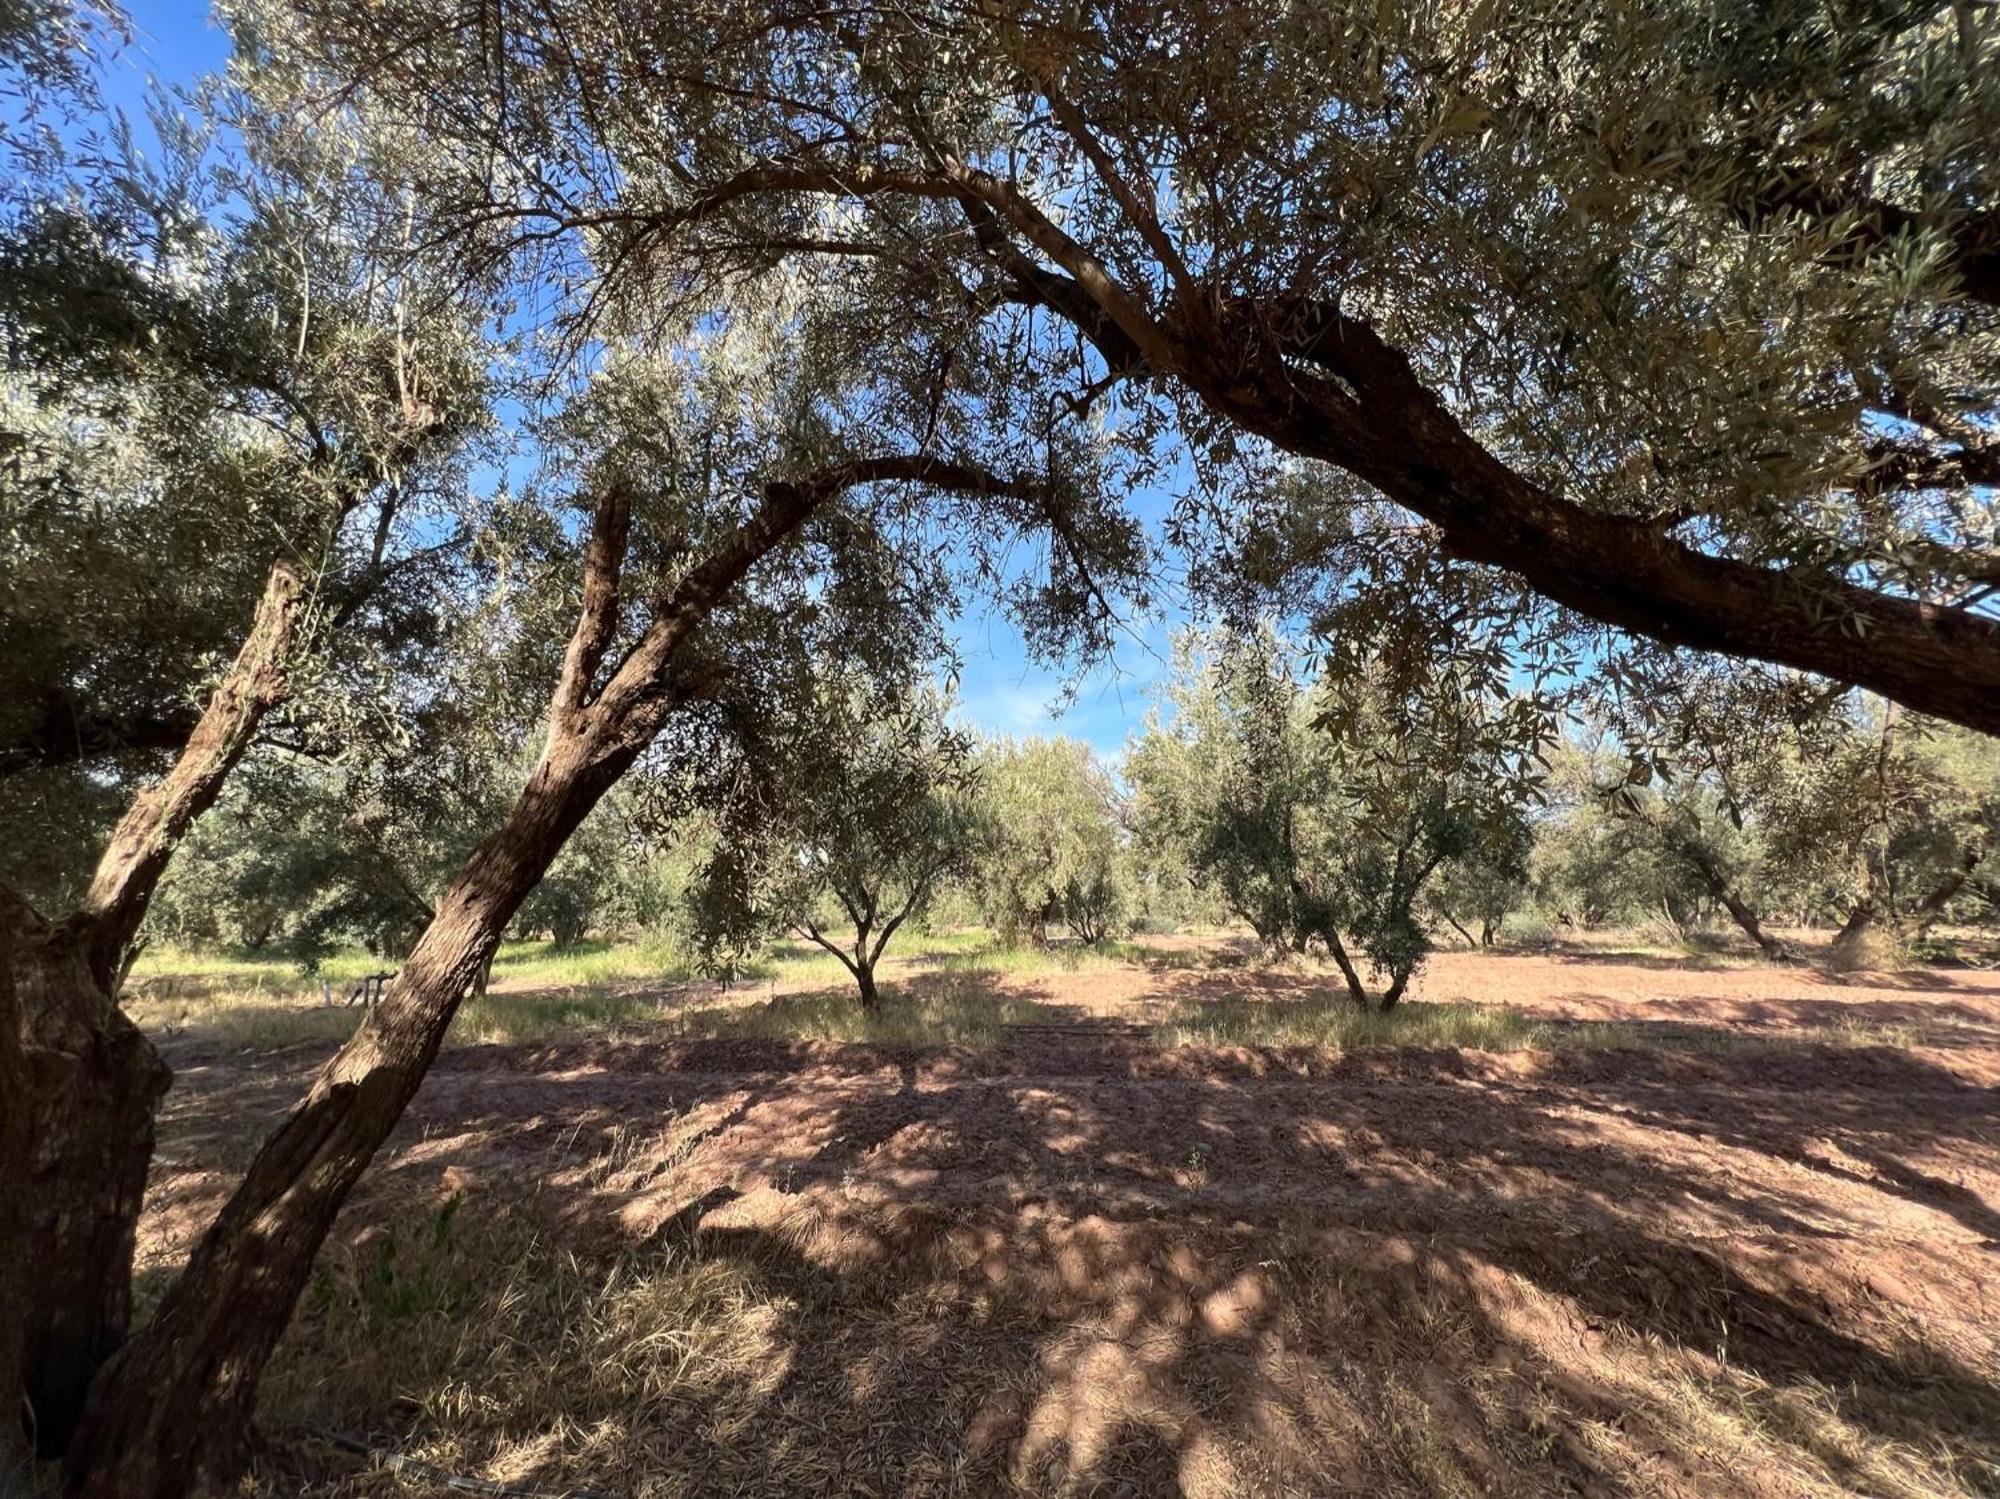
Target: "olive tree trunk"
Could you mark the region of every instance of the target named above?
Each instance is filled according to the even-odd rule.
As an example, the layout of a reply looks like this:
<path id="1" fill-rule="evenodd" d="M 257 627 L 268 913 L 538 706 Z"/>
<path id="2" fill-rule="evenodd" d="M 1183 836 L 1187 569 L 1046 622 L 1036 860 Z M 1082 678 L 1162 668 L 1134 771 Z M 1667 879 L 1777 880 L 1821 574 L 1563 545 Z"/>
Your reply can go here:
<path id="1" fill-rule="evenodd" d="M 1798 960 L 1788 944 L 1764 930 L 1760 917 L 1730 882 L 1717 861 L 1692 833 L 1679 839 L 1682 853 L 1710 893 L 1728 912 L 1730 916 L 1766 957 L 1773 962 L 1790 964 Z"/>
<path id="2" fill-rule="evenodd" d="M 16 932 L 13 923 L 0 916 L 0 1164 L 24 1161 L 29 1137 L 25 1062 L 20 1034 L 20 1015 L 15 976 Z M 23 1386 L 25 1352 L 18 1326 L 10 1319 L 0 1323 L 0 1395 L 9 1403 L 0 1410 L 0 1495 L 29 1491 L 29 1451 L 25 1427 L 15 1418 Z M 27 1295 L 27 1244 L 24 1229 L 29 1198 L 24 1174 L 15 1168 L 0 1170 L 0 1308 L 24 1306 Z"/>
<path id="3" fill-rule="evenodd" d="M 166 776 L 137 796 L 109 840 L 80 908 L 60 922 L 45 922 L 15 893 L 0 888 L 0 939 L 11 949 L 12 1041 L 18 1048 L 20 1141 L 0 1158 L 1 1198 L 10 1205 L 5 1230 L 20 1246 L 33 1275 L 33 1295 L 0 1299 L 0 1373 L 6 1410 L 24 1409 L 42 1455 L 60 1455 L 80 1418 L 92 1378 L 125 1339 L 129 1321 L 132 1250 L 154 1143 L 154 1114 L 171 1074 L 116 1002 L 128 952 L 171 857 L 196 819 L 211 805 L 271 708 L 284 699 L 305 584 L 296 566 L 282 559 L 270 571 L 250 632 Z"/>
<path id="4" fill-rule="evenodd" d="M 237 1190 L 199 1242 L 151 1323 L 102 1373 L 67 1458 L 66 1483 L 77 1499 L 179 1499 L 204 1478 L 223 1484 L 239 1473 L 248 1455 L 251 1420 L 261 1376 L 346 1197 L 414 1096 L 461 1001 L 478 982 L 509 921 L 578 825 L 695 689 L 678 659 L 690 636 L 757 561 L 792 536 L 813 511 L 852 485 L 901 479 L 988 493 L 1029 491 L 934 458 L 889 457 L 841 463 L 802 482 L 772 482 L 758 508 L 661 602 L 651 625 L 598 691 L 592 691 L 618 623 L 620 577 L 629 529 L 629 495 L 615 484 L 600 497 L 589 543 L 582 606 L 550 708 L 548 742 L 501 828 L 471 853 L 387 994 L 266 1141 Z"/>

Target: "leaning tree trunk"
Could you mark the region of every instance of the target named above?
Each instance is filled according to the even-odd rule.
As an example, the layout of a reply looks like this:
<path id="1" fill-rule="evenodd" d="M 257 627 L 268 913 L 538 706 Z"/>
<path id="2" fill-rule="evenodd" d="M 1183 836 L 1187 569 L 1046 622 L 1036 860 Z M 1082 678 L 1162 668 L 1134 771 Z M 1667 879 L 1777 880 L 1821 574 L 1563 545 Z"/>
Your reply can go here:
<path id="1" fill-rule="evenodd" d="M 1922 937 L 1942 915 L 1946 907 L 1972 880 L 1987 851 L 1986 839 L 1983 832 L 1967 842 L 1956 865 L 1911 908 L 1908 915 L 1908 926 L 1913 937 Z"/>
<path id="2" fill-rule="evenodd" d="M 1766 932 L 1757 913 L 1740 896 L 1709 852 L 1690 837 L 1683 842 L 1683 853 L 1711 893 L 1770 961 L 1789 964 L 1796 961 L 1795 955 L 1786 943 Z"/>
<path id="3" fill-rule="evenodd" d="M 460 1002 L 476 985 L 512 917 L 581 821 L 637 758 L 692 689 L 677 657 L 690 636 L 757 561 L 789 538 L 817 508 L 852 485 L 900 478 L 993 494 L 1031 492 L 942 460 L 894 455 L 842 463 L 801 482 L 772 481 L 761 505 L 663 600 L 651 626 L 601 687 L 592 691 L 618 626 L 620 574 L 629 532 L 630 495 L 616 483 L 600 495 L 591 533 L 582 606 L 551 704 L 548 743 L 502 827 L 470 854 L 429 926 L 382 1000 L 269 1138 L 145 1329 L 101 1374 L 65 1465 L 69 1491 L 80 1499 L 181 1499 L 201 1477 L 227 1482 L 244 1464 L 258 1384 L 341 1206 L 423 1080 Z"/>
<path id="4" fill-rule="evenodd" d="M 261 1372 L 287 1324 L 322 1242 L 354 1184 L 396 1123 L 432 1061 L 461 1000 L 473 989 L 512 916 L 563 844 L 624 765 L 590 764 L 577 745 L 563 745 L 544 757 L 505 825 L 470 857 L 429 928 L 385 996 L 260 1151 L 244 1180 L 201 1242 L 147 1329 L 109 1366 L 69 1451 L 68 1469 L 75 1492 L 97 1499 L 168 1499 L 186 1493 L 199 1475 L 225 1479 L 241 1469 Z"/>
<path id="5" fill-rule="evenodd" d="M 1793 963 L 1797 959 L 1788 944 L 1764 930 L 1759 915 L 1726 884 L 1717 886 L 1714 893 L 1741 929 L 1746 933 L 1769 960 L 1778 963 Z"/>
<path id="6" fill-rule="evenodd" d="M 213 803 L 265 717 L 284 698 L 305 583 L 295 564 L 281 559 L 270 572 L 249 634 L 167 776 L 137 795 L 110 837 L 79 910 L 58 923 L 43 922 L 17 895 L 0 891 L 0 923 L 11 931 L 27 1134 L 26 1151 L 15 1158 L 25 1201 L 19 1228 L 35 1278 L 34 1296 L 0 1304 L 0 1337 L 20 1340 L 23 1395 L 42 1454 L 60 1456 L 80 1418 L 94 1375 L 124 1341 L 130 1316 L 132 1253 L 154 1142 L 154 1112 L 171 1076 L 150 1044 L 118 1007 L 116 993 L 133 941 L 167 865 L 195 819 Z"/>
<path id="7" fill-rule="evenodd" d="M 1370 1008 L 1370 998 L 1366 987 L 1351 960 L 1335 928 L 1328 924 L 1321 928 L 1321 933 L 1344 979 L 1352 1002 L 1364 1010 Z"/>

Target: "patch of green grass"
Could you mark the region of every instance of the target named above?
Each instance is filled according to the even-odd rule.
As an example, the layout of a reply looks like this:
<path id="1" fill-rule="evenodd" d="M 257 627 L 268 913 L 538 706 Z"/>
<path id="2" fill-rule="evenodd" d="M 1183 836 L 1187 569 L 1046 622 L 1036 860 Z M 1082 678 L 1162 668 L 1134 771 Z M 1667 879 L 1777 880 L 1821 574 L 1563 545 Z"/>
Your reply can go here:
<path id="1" fill-rule="evenodd" d="M 1188 1003 L 1173 1019 L 1154 1029 L 1156 1043 L 1166 1046 L 1231 1046 L 1316 1047 L 1330 1050 L 1455 1048 L 1489 1051 L 1545 1050 L 1550 1051 L 1647 1050 L 1732 1055 L 1766 1054 L 1819 1045 L 1844 1048 L 1907 1047 L 1918 1039 L 1913 1027 L 1851 1021 L 1778 1033 L 1674 1022 L 1537 1020 L 1509 1007 L 1461 1003 L 1406 1002 L 1387 1012 L 1363 1011 L 1339 998 L 1317 1002 L 1230 1000 Z"/>
<path id="2" fill-rule="evenodd" d="M 852 984 L 813 993 L 778 997 L 763 1005 L 700 1012 L 687 1018 L 687 1033 L 709 1037 L 864 1043 L 892 1047 L 977 1046 L 995 1043 L 1005 1027 L 1032 1019 L 1038 1011 L 1034 1003 L 998 994 L 974 982 L 952 981 L 920 986 L 884 985 L 880 1006 L 864 1012 Z"/>
<path id="3" fill-rule="evenodd" d="M 351 985 L 364 975 L 396 968 L 397 962 L 359 949 L 345 949 L 327 955 L 315 973 L 306 973 L 295 960 L 234 950 L 202 951 L 167 947 L 146 949 L 134 965 L 126 986 L 133 991 L 198 990 L 204 985 L 235 990 L 265 990 L 282 993 L 318 992 L 321 977 L 336 989 Z"/>
<path id="4" fill-rule="evenodd" d="M 1155 1029 L 1155 1041 L 1168 1047 L 1249 1045 L 1316 1047 L 1341 1051 L 1365 1048 L 1459 1048 L 1501 1051 L 1542 1048 L 1549 1044 L 1549 1028 L 1511 1009 L 1497 1006 L 1406 1002 L 1387 1012 L 1364 1011 L 1344 1000 L 1302 1003 L 1279 1001 L 1227 1000 L 1188 1004 L 1176 1018 Z"/>
<path id="5" fill-rule="evenodd" d="M 700 976 L 693 963 L 672 945 L 649 937 L 633 941 L 594 939 L 564 947 L 545 941 L 504 943 L 494 958 L 492 981 L 520 988 L 588 988 L 612 983 L 683 982 Z M 761 976 L 769 970 L 754 964 L 742 976 Z"/>
<path id="6" fill-rule="evenodd" d="M 631 1038 L 659 1032 L 666 1023 L 656 999 L 642 994 L 620 994 L 586 989 L 557 995 L 545 993 L 521 994 L 494 993 L 463 1003 L 453 1020 L 446 1045 L 519 1044 L 585 1036 L 596 1038 Z"/>
<path id="7" fill-rule="evenodd" d="M 1032 945 L 1009 947 L 990 942 L 986 945 L 944 954 L 932 965 L 948 973 L 992 975 L 1041 975 L 1100 971 L 1130 961 L 1123 953 L 1124 944 L 1108 944 L 1092 947 L 1071 942 L 1042 947 Z"/>

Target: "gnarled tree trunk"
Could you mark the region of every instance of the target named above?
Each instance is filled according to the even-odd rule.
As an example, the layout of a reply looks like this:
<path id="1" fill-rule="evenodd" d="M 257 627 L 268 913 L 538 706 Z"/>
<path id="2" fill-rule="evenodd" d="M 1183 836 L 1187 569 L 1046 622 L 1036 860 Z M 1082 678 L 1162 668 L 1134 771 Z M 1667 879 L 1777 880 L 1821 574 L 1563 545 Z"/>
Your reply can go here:
<path id="1" fill-rule="evenodd" d="M 60 1455 L 79 1419 L 94 1374 L 124 1341 L 130 1314 L 130 1274 L 137 1224 L 154 1144 L 154 1112 L 171 1076 L 151 1046 L 93 975 L 87 959 L 87 929 L 47 926 L 11 893 L 0 893 L 0 919 L 9 929 L 19 1016 L 26 1137 L 21 1180 L 24 1210 L 17 1229 L 34 1276 L 33 1294 L 17 1301 L 24 1395 L 37 1446 L 44 1456 Z"/>
<path id="2" fill-rule="evenodd" d="M 304 583 L 296 566 L 282 559 L 271 570 L 248 637 L 167 775 L 134 799 L 107 845 L 79 910 L 60 922 L 44 922 L 14 893 L 0 890 L 0 921 L 11 943 L 26 1139 L 0 1166 L 21 1198 L 18 1233 L 35 1278 L 34 1295 L 0 1303 L 0 1338 L 20 1350 L 20 1381 L 0 1391 L 10 1410 L 19 1388 L 41 1453 L 59 1455 L 80 1419 L 92 1378 L 124 1340 L 129 1320 L 131 1256 L 154 1142 L 154 1111 L 171 1078 L 150 1044 L 119 1008 L 115 997 L 131 944 L 174 851 L 198 816 L 212 804 L 264 718 L 285 696 Z"/>
<path id="3" fill-rule="evenodd" d="M 166 1499 L 186 1492 L 197 1474 L 224 1476 L 240 1471 L 261 1373 L 289 1319 L 317 1252 L 353 1185 L 396 1123 L 432 1061 L 461 1000 L 472 990 L 512 916 L 578 824 L 636 754 L 638 746 L 606 758 L 598 745 L 566 738 L 551 744 L 503 827 L 470 857 L 426 933 L 381 1002 L 265 1145 L 143 1334 L 111 1365 L 69 1453 L 69 1471 L 78 1492 L 107 1499 Z"/>
<path id="4" fill-rule="evenodd" d="M 25 1161 L 29 1135 L 25 1060 L 20 1035 L 19 1008 L 15 976 L 16 928 L 5 912 L 0 912 L 0 1307 L 24 1306 L 27 1298 L 27 1236 L 25 1230 L 29 1201 L 25 1175 L 18 1163 Z M 28 1491 L 29 1457 L 25 1423 L 17 1419 L 23 1384 L 25 1351 L 18 1326 L 10 1319 L 0 1319 L 0 1422 L 0 1495 Z"/>
<path id="5" fill-rule="evenodd" d="M 592 690 L 618 622 L 620 576 L 629 526 L 629 496 L 613 485 L 599 499 L 589 547 L 582 607 L 551 704 L 546 747 L 507 819 L 467 860 L 387 994 L 267 1141 L 147 1327 L 103 1372 L 67 1457 L 67 1485 L 79 1499 L 179 1499 L 202 1477 L 226 1482 L 244 1463 L 258 1385 L 324 1240 L 349 1193 L 417 1090 L 463 998 L 476 986 L 510 919 L 581 821 L 635 760 L 690 691 L 676 658 L 691 635 L 756 561 L 784 542 L 822 504 L 852 485 L 899 478 L 987 493 L 1029 491 L 937 459 L 891 457 L 842 463 L 803 482 L 772 482 L 760 507 L 679 583 L 641 639 L 596 693 Z"/>

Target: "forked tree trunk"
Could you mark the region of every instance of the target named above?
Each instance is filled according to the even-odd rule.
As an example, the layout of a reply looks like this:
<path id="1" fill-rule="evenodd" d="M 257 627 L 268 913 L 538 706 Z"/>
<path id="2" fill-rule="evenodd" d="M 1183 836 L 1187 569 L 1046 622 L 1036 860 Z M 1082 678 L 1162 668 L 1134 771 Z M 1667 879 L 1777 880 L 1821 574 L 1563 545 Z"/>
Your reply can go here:
<path id="1" fill-rule="evenodd" d="M 1871 934 L 1879 919 L 1879 910 L 1876 902 L 1871 898 L 1865 898 L 1855 905 L 1834 938 L 1834 947 L 1852 947 L 1862 942 Z"/>
<path id="2" fill-rule="evenodd" d="M 860 1007 L 867 1012 L 876 1012 L 880 1007 L 881 999 L 872 963 L 857 966 L 854 974 L 858 988 Z"/>
<path id="3" fill-rule="evenodd" d="M 579 823 L 638 750 L 603 760 L 576 743 L 552 744 L 503 827 L 470 857 L 431 925 L 385 996 L 266 1143 L 147 1328 L 109 1367 L 69 1452 L 68 1469 L 75 1492 L 97 1499 L 169 1499 L 187 1492 L 198 1474 L 224 1478 L 241 1470 L 261 1372 L 289 1320 L 321 1244 L 353 1185 L 397 1122 L 433 1059 L 461 1000 L 473 989 L 510 919 Z"/>
<path id="4" fill-rule="evenodd" d="M 769 483 L 761 507 L 683 579 L 599 692 L 591 690 L 618 625 L 620 575 L 629 529 L 629 495 L 615 483 L 600 496 L 589 545 L 582 607 L 550 708 L 549 741 L 502 827 L 471 853 L 387 994 L 266 1142 L 146 1329 L 101 1374 L 65 1465 L 68 1488 L 79 1499 L 181 1499 L 200 1478 L 229 1481 L 244 1465 L 259 1381 L 341 1205 L 419 1086 L 462 999 L 473 989 L 515 912 L 582 820 L 646 747 L 688 692 L 676 662 L 681 647 L 756 561 L 787 540 L 818 507 L 853 485 L 888 479 L 916 480 L 983 493 L 1039 493 L 937 459 L 889 456 L 837 465 L 804 482 Z"/>
<path id="5" fill-rule="evenodd" d="M 108 842 L 80 908 L 61 923 L 45 923 L 14 893 L 0 890 L 0 924 L 9 931 L 27 1134 L 25 1148 L 0 1164 L 22 1196 L 17 1228 L 34 1278 L 33 1295 L 0 1302 L 0 1339 L 20 1350 L 20 1379 L 0 1389 L 10 1413 L 20 1391 L 42 1454 L 60 1455 L 81 1416 L 92 1378 L 123 1341 L 129 1324 L 131 1258 L 154 1141 L 154 1111 L 171 1078 L 148 1041 L 117 1007 L 116 994 L 137 931 L 172 855 L 198 816 L 212 804 L 269 710 L 284 698 L 304 587 L 298 568 L 282 559 L 272 567 L 251 630 L 168 774 L 136 797 Z"/>

